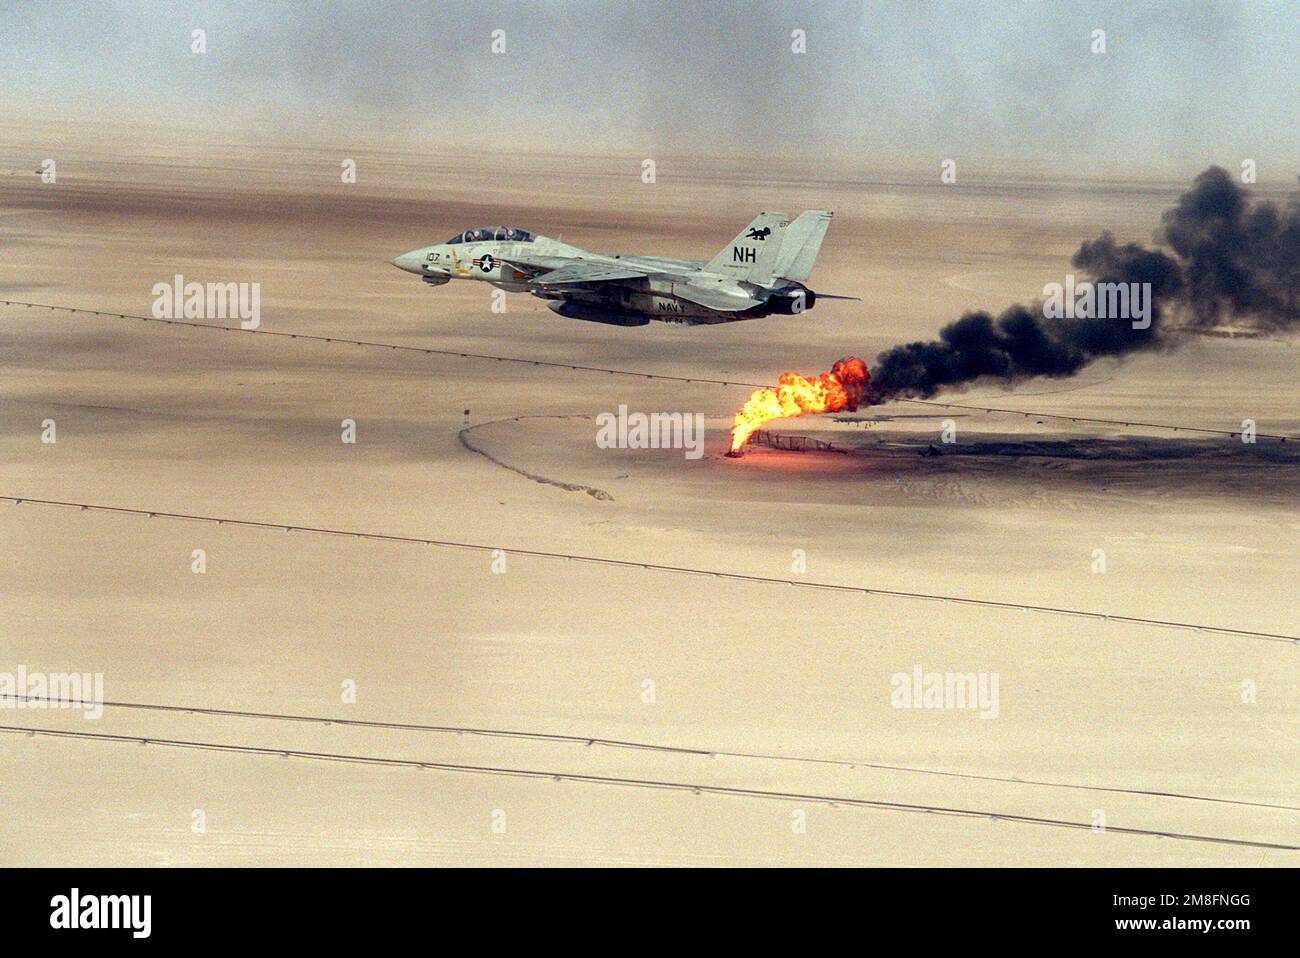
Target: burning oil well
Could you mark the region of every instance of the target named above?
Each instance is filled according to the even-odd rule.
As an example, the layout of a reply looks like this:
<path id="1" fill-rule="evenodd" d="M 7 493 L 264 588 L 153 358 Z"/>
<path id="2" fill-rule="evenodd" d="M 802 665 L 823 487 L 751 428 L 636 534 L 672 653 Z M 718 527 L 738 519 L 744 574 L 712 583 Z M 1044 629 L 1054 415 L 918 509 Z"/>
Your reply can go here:
<path id="1" fill-rule="evenodd" d="M 995 379 L 1009 384 L 1040 376 L 1070 377 L 1095 360 L 1155 348 L 1172 348 L 1187 333 L 1212 330 L 1227 322 L 1257 334 L 1291 331 L 1300 319 L 1300 192 L 1283 209 L 1270 202 L 1255 202 L 1221 167 L 1209 167 L 1163 216 L 1158 236 L 1169 252 L 1132 243 L 1120 245 L 1109 232 L 1081 245 L 1071 262 L 1090 279 L 1069 289 L 1070 300 L 1011 306 L 996 317 L 985 311 L 971 311 L 941 330 L 937 339 L 901 344 L 879 354 L 869 374 L 862 359 L 845 358 L 815 380 L 784 372 L 775 390 L 758 390 L 736 415 L 729 455 L 739 456 L 751 432 L 772 419 L 855 408 L 901 398 L 923 399 L 982 380 Z M 1127 308 L 1118 312 L 1097 309 L 1099 290 L 1124 292 Z"/>
<path id="2" fill-rule="evenodd" d="M 780 376 L 776 389 L 758 389 L 736 414 L 728 457 L 742 456 L 744 445 L 755 430 L 773 419 L 844 410 L 855 411 L 862 402 L 869 380 L 869 375 L 864 361 L 856 357 L 846 357 L 836 362 L 831 371 L 810 379 L 793 372 L 786 372 Z"/>

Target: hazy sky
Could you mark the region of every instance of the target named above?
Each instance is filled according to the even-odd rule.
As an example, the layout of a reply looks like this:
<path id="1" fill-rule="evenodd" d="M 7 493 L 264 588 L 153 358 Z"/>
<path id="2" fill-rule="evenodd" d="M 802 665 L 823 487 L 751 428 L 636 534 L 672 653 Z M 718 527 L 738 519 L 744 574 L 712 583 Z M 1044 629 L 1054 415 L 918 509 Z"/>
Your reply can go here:
<path id="1" fill-rule="evenodd" d="M 0 0 L 0 78 L 7 120 L 39 125 L 43 117 L 100 117 L 110 124 L 131 118 L 239 137 L 259 128 L 443 148 L 573 148 L 643 156 L 708 153 L 750 162 L 784 151 L 871 166 L 951 155 L 977 164 L 1025 161 L 1076 167 L 1190 168 L 1249 157 L 1293 177 L 1300 157 L 1300 5 L 1295 2 L 1035 3 L 669 2 L 642 0 L 439 3 L 300 2 L 95 3 Z M 191 53 L 191 30 L 206 30 L 207 53 Z M 806 30 L 807 53 L 791 52 L 794 29 Z M 1091 52 L 1093 29 L 1106 30 L 1106 53 Z M 492 30 L 505 30 L 505 53 L 492 53 Z"/>

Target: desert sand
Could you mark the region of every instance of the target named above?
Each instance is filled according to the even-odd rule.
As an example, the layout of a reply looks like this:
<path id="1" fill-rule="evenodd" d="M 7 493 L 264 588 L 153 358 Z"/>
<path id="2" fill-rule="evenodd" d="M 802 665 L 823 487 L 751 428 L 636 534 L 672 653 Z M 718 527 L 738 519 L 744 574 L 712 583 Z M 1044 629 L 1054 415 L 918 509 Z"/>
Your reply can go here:
<path id="1" fill-rule="evenodd" d="M 1296 449 L 1293 443 L 1050 419 L 1045 414 L 1237 431 L 1251 418 L 1261 433 L 1300 435 L 1295 341 L 1196 338 L 1177 350 L 1092 366 L 1073 379 L 952 393 L 939 401 L 1030 411 L 1029 416 L 900 403 L 773 426 L 856 449 L 854 456 L 754 448 L 741 460 L 723 458 L 730 419 L 748 389 L 0 305 L 0 610 L 0 670 L 103 672 L 106 700 L 445 728 L 391 728 L 107 706 L 98 721 L 71 710 L 0 709 L 1 725 L 124 738 L 0 735 L 0 864 L 1295 865 L 1300 838 L 1296 762 Z M 999 309 L 1061 279 L 1078 244 L 1105 229 L 1144 243 L 1184 183 L 1116 183 L 979 176 L 949 187 L 914 176 L 739 174 L 701 161 L 664 161 L 648 185 L 635 158 L 356 153 L 358 183 L 339 182 L 339 153 L 321 148 L 116 146 L 62 161 L 55 185 L 33 174 L 40 148 L 12 141 L 0 157 L 0 299 L 148 316 L 155 282 L 259 281 L 263 330 L 734 382 L 762 383 L 932 334 L 967 308 Z M 427 288 L 388 260 L 473 226 L 509 223 L 593 249 L 707 259 L 759 210 L 836 210 L 812 285 L 863 302 L 821 302 L 808 314 L 711 327 L 612 328 L 563 319 L 523 295 L 495 314 L 485 284 Z M 705 415 L 707 453 L 598 448 L 593 417 L 619 408 Z M 998 674 L 999 714 L 891 707 L 891 675 L 923 670 Z M 1220 632 L 639 568 L 636 563 L 1076 610 L 1234 630 Z M 492 552 L 33 504 L 17 497 L 475 544 Z M 474 767 L 462 770 L 322 760 L 306 752 Z M 627 560 L 613 565 L 511 553 L 515 550 Z M 474 734 L 451 728 L 547 733 L 574 740 Z M 176 748 L 156 739 L 232 745 L 261 751 Z M 342 420 L 356 421 L 356 443 L 340 441 Z M 57 443 L 41 442 L 44 420 L 57 422 Z M 958 442 L 939 443 L 949 418 Z"/>

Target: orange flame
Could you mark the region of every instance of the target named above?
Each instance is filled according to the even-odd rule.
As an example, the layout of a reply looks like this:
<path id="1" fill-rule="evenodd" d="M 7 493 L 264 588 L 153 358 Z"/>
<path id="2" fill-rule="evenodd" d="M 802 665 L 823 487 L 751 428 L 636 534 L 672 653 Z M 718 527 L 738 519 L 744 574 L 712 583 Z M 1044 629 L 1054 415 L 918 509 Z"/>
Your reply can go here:
<path id="1" fill-rule="evenodd" d="M 775 390 L 763 389 L 757 390 L 737 413 L 732 431 L 730 455 L 738 455 L 751 434 L 762 425 L 774 419 L 843 410 L 856 410 L 862 401 L 869 378 L 865 362 L 857 357 L 847 357 L 836 362 L 831 371 L 811 380 L 792 372 L 782 373 Z"/>

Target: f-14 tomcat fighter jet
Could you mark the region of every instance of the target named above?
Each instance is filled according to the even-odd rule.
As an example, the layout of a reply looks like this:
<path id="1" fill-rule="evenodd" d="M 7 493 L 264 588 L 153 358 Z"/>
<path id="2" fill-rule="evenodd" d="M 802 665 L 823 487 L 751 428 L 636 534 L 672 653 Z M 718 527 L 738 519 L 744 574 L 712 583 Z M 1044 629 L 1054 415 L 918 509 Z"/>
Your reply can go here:
<path id="1" fill-rule="evenodd" d="M 856 297 L 819 295 L 806 286 L 831 218 L 830 211 L 807 211 L 792 220 L 784 213 L 762 213 L 708 263 L 655 257 L 593 253 L 547 237 L 512 228 L 470 229 L 440 244 L 401 254 L 392 261 L 397 267 L 420 276 L 434 287 L 458 278 L 482 280 L 510 292 L 527 292 L 549 301 L 548 307 L 562 316 L 621 326 L 642 326 L 654 320 L 692 325 L 722 323 L 779 314 L 797 314 L 813 307 L 818 299 L 852 299 Z"/>

